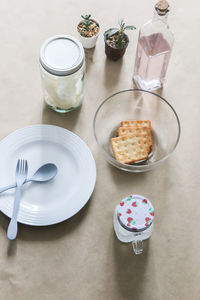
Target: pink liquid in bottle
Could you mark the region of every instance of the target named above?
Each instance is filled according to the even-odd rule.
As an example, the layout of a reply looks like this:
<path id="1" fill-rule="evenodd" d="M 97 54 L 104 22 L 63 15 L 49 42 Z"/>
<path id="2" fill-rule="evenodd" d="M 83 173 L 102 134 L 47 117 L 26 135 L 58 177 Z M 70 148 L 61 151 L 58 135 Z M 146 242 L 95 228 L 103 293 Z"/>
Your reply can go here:
<path id="1" fill-rule="evenodd" d="M 163 84 L 166 74 L 171 52 L 171 48 L 167 41 L 166 41 L 161 33 L 156 33 L 148 36 L 144 36 L 138 39 L 138 44 L 136 58 L 134 75 L 134 79 L 137 85 L 141 88 L 147 90 L 152 90 L 160 88 Z"/>

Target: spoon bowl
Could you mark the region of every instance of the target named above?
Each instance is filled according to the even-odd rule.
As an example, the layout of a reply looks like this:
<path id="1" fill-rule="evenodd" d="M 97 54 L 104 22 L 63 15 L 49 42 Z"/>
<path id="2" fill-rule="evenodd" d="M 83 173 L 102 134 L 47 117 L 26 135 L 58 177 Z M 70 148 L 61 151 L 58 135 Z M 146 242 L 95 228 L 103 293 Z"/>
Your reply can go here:
<path id="1" fill-rule="evenodd" d="M 39 168 L 30 179 L 29 178 L 26 182 L 32 181 L 37 182 L 46 182 L 52 179 L 56 176 L 58 170 L 57 169 L 56 165 L 51 163 L 47 163 Z"/>

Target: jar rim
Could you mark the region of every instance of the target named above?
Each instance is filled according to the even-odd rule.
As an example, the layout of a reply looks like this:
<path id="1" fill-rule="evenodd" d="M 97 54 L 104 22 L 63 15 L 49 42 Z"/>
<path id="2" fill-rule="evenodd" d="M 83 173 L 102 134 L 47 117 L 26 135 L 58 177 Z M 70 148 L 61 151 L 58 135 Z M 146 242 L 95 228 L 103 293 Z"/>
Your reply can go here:
<path id="1" fill-rule="evenodd" d="M 40 55 L 39 60 L 42 67 L 49 73 L 59 76 L 66 76 L 74 73 L 80 69 L 84 63 L 85 59 L 84 49 L 81 43 L 75 38 L 69 35 L 56 35 L 46 40 L 42 45 L 40 51 Z"/>
<path id="2" fill-rule="evenodd" d="M 117 220 L 118 220 L 120 226 L 129 231 L 133 233 L 141 233 L 145 231 L 151 227 L 152 224 L 153 226 L 153 221 L 147 226 L 140 229 L 134 229 L 130 228 L 122 223 L 119 217 L 120 216 L 117 216 Z"/>

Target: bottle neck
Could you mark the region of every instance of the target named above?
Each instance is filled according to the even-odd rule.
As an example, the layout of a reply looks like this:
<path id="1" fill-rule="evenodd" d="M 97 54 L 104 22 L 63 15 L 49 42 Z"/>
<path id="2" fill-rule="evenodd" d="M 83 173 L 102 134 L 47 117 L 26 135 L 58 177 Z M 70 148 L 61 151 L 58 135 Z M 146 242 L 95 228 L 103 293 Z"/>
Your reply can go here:
<path id="1" fill-rule="evenodd" d="M 159 20 L 166 24 L 167 24 L 168 17 L 168 13 L 167 13 L 164 15 L 159 15 L 157 11 L 154 11 L 153 17 L 152 21 L 154 22 Z"/>

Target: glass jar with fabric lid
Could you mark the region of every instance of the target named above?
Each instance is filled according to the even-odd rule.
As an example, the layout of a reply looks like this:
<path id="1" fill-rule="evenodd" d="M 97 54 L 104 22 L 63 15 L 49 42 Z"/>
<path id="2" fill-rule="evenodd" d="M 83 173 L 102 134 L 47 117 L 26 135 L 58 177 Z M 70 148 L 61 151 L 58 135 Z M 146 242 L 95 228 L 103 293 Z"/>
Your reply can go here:
<path id="1" fill-rule="evenodd" d="M 85 65 L 85 58 L 83 46 L 78 40 L 71 36 L 65 35 L 59 35 L 50 38 L 44 42 L 40 50 L 40 67 L 42 84 L 44 99 L 48 106 L 54 110 L 63 113 L 71 111 L 79 107 L 83 100 Z"/>

